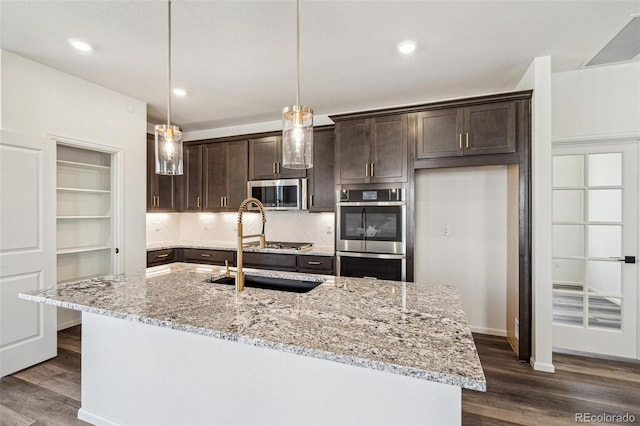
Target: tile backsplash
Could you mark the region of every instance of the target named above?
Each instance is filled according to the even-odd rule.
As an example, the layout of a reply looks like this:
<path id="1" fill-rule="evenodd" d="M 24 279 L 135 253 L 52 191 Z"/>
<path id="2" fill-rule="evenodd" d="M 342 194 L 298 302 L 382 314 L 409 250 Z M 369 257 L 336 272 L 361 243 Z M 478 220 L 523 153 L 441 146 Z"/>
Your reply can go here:
<path id="1" fill-rule="evenodd" d="M 147 244 L 187 241 L 223 241 L 235 243 L 236 239 L 236 231 L 237 213 L 147 213 L 146 230 Z M 335 215 L 331 213 L 317 213 L 282 211 L 268 211 L 265 232 L 267 239 L 273 241 L 310 242 L 317 246 L 334 247 L 334 225 Z M 261 229 L 261 216 L 256 213 L 243 213 L 244 234 L 250 234 L 259 233 Z"/>

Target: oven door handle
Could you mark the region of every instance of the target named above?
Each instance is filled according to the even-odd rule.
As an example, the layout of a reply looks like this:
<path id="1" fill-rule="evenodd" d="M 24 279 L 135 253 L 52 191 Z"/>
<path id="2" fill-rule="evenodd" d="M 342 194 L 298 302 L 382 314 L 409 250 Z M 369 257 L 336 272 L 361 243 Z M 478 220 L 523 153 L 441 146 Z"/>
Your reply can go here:
<path id="1" fill-rule="evenodd" d="M 406 259 L 406 254 L 390 254 L 374 253 L 352 252 L 342 252 L 338 251 L 335 256 L 348 257 L 373 258 L 384 259 Z"/>

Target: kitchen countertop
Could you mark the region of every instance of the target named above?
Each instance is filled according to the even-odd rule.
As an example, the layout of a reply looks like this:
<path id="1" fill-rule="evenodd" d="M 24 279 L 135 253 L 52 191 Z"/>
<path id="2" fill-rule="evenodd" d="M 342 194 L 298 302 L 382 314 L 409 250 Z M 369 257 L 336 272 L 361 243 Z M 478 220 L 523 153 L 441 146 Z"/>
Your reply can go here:
<path id="1" fill-rule="evenodd" d="M 196 240 L 190 241 L 180 240 L 179 242 L 173 241 L 166 241 L 147 244 L 147 250 L 161 250 L 175 248 L 187 248 L 202 249 L 223 250 L 236 251 L 236 243 L 224 241 L 216 241 Z M 244 247 L 243 252 L 259 252 L 266 253 L 289 254 L 311 255 L 320 256 L 335 256 L 335 251 L 333 247 L 312 245 L 312 247 L 300 250 L 268 248 L 261 249 L 258 247 Z"/>
<path id="2" fill-rule="evenodd" d="M 273 349 L 481 391 L 486 391 L 486 382 L 473 339 L 461 304 L 459 292 L 451 287 L 439 285 L 256 270 L 248 270 L 247 274 L 274 276 L 302 277 L 312 280 L 326 279 L 317 289 L 303 294 L 252 288 L 236 295 L 234 286 L 204 282 L 209 276 L 224 276 L 223 268 L 180 263 L 149 269 L 149 278 L 144 271 L 134 274 L 97 278 L 59 285 L 50 289 L 21 293 L 20 298 L 66 308 L 99 314 Z"/>

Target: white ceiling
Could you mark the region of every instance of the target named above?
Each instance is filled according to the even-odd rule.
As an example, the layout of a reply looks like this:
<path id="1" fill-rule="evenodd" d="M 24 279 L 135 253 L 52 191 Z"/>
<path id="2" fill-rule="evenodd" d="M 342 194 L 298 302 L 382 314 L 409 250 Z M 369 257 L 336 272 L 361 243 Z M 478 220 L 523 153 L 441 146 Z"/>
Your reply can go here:
<path id="1" fill-rule="evenodd" d="M 631 15 L 640 12 L 640 1 L 355 1 L 301 0 L 301 103 L 313 107 L 318 115 L 402 105 L 512 90 L 535 56 L 552 55 L 553 72 L 577 69 L 609 40 Z M 173 99 L 172 122 L 189 131 L 279 120 L 282 107 L 295 103 L 295 1 L 173 0 L 173 86 L 186 89 L 189 96 Z M 165 1 L 0 1 L 1 48 L 147 102 L 149 123 L 166 122 L 167 5 Z M 415 39 L 420 45 L 411 57 L 402 57 L 394 48 L 403 39 Z M 96 48 L 91 54 L 80 54 L 68 45 L 67 38 L 83 38 Z"/>

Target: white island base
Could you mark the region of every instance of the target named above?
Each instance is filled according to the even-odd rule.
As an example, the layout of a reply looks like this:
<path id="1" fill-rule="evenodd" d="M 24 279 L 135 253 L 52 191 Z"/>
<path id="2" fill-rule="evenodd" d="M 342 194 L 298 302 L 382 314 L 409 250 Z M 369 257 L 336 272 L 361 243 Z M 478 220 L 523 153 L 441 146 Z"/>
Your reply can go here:
<path id="1" fill-rule="evenodd" d="M 336 425 L 452 425 L 461 423 L 461 389 L 456 386 L 310 357 L 268 348 L 90 313 L 83 312 L 82 333 L 82 406 L 77 417 L 97 425 L 307 425 L 315 424 Z"/>

